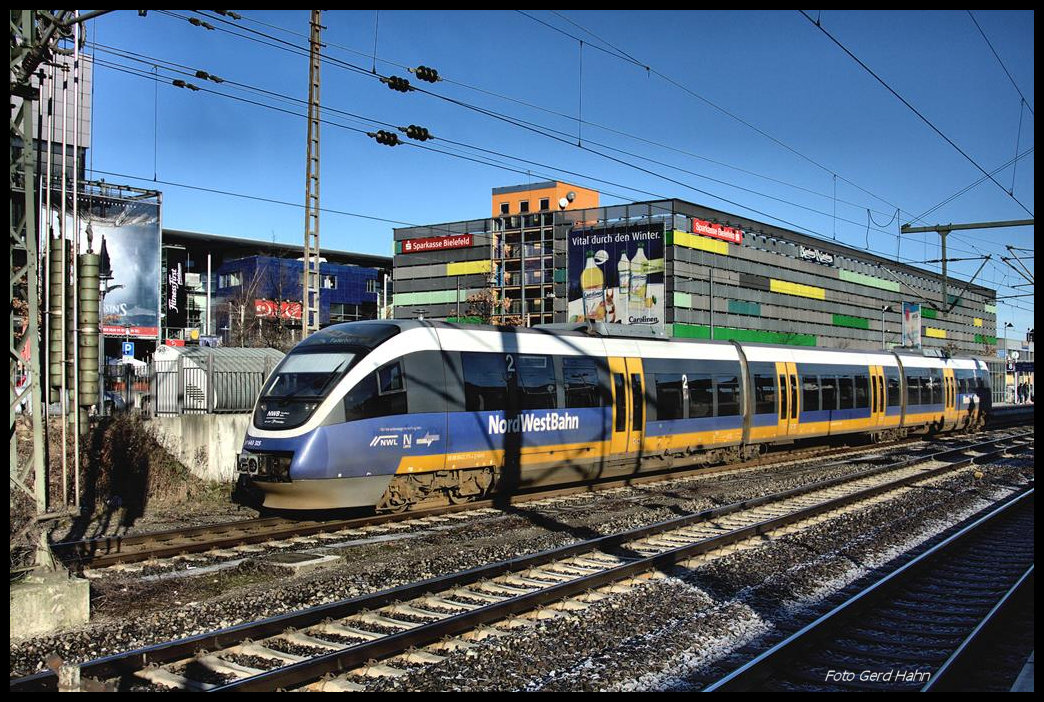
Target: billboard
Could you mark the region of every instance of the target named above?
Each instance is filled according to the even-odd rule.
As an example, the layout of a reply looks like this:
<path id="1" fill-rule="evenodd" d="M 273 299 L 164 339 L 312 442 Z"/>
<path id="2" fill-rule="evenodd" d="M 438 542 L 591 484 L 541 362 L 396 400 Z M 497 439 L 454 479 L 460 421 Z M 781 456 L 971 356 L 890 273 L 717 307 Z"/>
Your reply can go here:
<path id="1" fill-rule="evenodd" d="M 102 252 L 102 284 L 103 290 L 102 331 L 104 335 L 131 338 L 158 339 L 160 322 L 161 266 L 161 239 L 160 206 L 158 200 L 128 199 L 92 193 L 80 193 L 78 201 L 79 230 L 76 237 L 79 252 Z M 50 236 L 73 239 L 74 230 L 71 203 L 66 208 L 62 227 L 60 205 L 54 206 L 43 219 L 49 226 Z"/>
<path id="2" fill-rule="evenodd" d="M 660 326 L 664 325 L 664 222 L 626 224 L 575 230 L 568 237 L 568 321 L 573 322 L 591 320 L 614 324 L 638 324 Z"/>
<path id="3" fill-rule="evenodd" d="M 187 327 L 187 298 L 185 282 L 185 270 L 187 266 L 187 251 L 183 249 L 168 248 L 166 252 L 166 262 L 164 280 L 166 297 L 165 312 L 165 328 L 181 328 Z"/>
<path id="4" fill-rule="evenodd" d="M 902 346 L 908 348 L 921 348 L 921 318 L 920 303 L 904 302 L 903 301 L 903 309 Z"/>

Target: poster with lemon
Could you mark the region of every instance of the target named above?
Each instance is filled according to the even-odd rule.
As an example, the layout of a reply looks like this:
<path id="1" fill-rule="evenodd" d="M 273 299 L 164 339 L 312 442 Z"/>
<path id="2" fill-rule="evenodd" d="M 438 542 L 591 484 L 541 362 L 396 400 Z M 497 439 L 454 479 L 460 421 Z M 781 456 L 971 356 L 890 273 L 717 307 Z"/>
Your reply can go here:
<path id="1" fill-rule="evenodd" d="M 614 324 L 637 324 L 663 327 L 664 321 L 664 223 L 654 222 L 573 230 L 569 235 L 568 258 L 568 321 L 573 322 L 591 320 Z"/>

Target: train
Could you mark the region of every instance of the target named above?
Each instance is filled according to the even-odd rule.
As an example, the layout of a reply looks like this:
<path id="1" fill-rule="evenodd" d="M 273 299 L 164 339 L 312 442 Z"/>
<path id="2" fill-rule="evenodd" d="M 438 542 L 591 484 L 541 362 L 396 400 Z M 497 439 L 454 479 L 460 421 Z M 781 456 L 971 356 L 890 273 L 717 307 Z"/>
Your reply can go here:
<path id="1" fill-rule="evenodd" d="M 778 445 L 854 439 L 885 440 L 909 434 L 973 430 L 985 425 L 991 402 L 988 370 L 983 360 L 913 352 L 836 350 L 735 342 L 667 338 L 648 329 L 598 323 L 514 328 L 456 324 L 424 320 L 373 320 L 331 325 L 299 342 L 279 363 L 261 390 L 236 464 L 241 481 L 261 491 L 264 507 L 280 511 L 361 508 L 398 511 L 437 504 L 452 504 L 529 489 L 753 458 Z"/>

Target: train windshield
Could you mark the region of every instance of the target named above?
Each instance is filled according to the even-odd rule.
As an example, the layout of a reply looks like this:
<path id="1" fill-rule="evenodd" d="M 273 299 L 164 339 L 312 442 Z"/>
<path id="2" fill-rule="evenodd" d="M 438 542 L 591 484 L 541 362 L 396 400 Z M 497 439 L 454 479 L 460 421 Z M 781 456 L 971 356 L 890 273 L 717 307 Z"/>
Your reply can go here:
<path id="1" fill-rule="evenodd" d="M 324 397 L 351 365 L 357 354 L 349 352 L 325 353 L 290 353 L 276 369 L 262 393 L 262 398 L 277 399 L 287 399 L 299 397 L 315 398 Z"/>

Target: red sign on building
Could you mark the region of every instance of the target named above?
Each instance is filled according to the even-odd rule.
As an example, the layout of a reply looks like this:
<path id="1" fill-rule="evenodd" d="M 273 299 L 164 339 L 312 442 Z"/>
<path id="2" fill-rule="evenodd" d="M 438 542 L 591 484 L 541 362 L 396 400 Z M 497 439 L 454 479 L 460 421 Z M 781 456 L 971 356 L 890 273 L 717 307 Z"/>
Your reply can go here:
<path id="1" fill-rule="evenodd" d="M 159 333 L 158 327 L 120 326 L 106 324 L 102 326 L 102 332 L 105 336 L 116 337 L 139 338 L 156 338 Z"/>
<path id="2" fill-rule="evenodd" d="M 451 249 L 471 247 L 474 239 L 471 234 L 463 234 L 463 235 L 439 237 L 410 239 L 402 241 L 402 252 L 403 254 Z"/>
<path id="3" fill-rule="evenodd" d="M 693 233 L 720 239 L 737 244 L 741 244 L 743 239 L 743 232 L 742 230 L 694 218 L 692 221 L 692 229 Z"/>
<path id="4" fill-rule="evenodd" d="M 287 301 L 277 302 L 273 300 L 261 299 L 255 299 L 255 316 L 261 318 L 276 318 L 301 320 L 303 306 L 301 302 L 295 302 Z"/>

